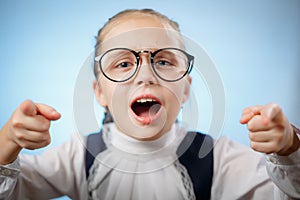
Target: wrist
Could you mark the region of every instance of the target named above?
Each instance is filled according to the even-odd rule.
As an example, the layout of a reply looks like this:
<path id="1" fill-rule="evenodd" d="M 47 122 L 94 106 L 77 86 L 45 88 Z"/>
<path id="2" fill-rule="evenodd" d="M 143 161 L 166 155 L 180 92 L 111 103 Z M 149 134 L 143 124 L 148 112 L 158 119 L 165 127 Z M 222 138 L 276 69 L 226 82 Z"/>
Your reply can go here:
<path id="1" fill-rule="evenodd" d="M 21 147 L 11 139 L 8 136 L 8 123 L 6 123 L 0 131 L 0 165 L 4 165 L 9 164 L 16 160 L 20 151 L 22 150 L 22 147 Z"/>
<path id="2" fill-rule="evenodd" d="M 293 139 L 292 137 L 292 144 L 289 148 L 282 150 L 276 153 L 279 155 L 282 156 L 287 156 L 298 150 L 300 147 L 300 140 L 298 136 L 298 133 L 300 136 L 300 129 L 296 127 L 292 124 L 289 125 L 291 125 L 292 135 Z"/>

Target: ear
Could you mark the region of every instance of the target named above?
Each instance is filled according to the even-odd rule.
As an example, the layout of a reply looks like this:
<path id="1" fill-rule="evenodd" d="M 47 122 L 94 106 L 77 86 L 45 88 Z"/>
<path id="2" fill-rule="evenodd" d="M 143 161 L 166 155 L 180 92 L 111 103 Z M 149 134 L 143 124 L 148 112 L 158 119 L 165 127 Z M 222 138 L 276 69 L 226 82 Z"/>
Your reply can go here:
<path id="1" fill-rule="evenodd" d="M 188 100 L 190 92 L 190 89 L 192 81 L 192 77 L 188 75 L 185 81 L 184 86 L 184 92 L 182 100 L 182 104 L 186 102 Z"/>
<path id="2" fill-rule="evenodd" d="M 107 105 L 107 102 L 105 96 L 104 96 L 101 88 L 97 81 L 95 81 L 97 80 L 93 81 L 93 87 L 94 91 L 97 101 L 99 104 L 100 105 L 104 107 L 108 106 Z"/>

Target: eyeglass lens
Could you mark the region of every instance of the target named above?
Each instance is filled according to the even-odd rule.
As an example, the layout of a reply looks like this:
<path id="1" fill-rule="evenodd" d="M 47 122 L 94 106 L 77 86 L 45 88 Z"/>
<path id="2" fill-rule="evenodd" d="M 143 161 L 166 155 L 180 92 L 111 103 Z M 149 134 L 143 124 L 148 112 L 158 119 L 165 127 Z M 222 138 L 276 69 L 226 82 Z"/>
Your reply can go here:
<path id="1" fill-rule="evenodd" d="M 131 50 L 127 49 L 113 49 L 105 53 L 100 60 L 100 66 L 105 76 L 112 80 L 119 82 L 127 80 L 134 76 L 137 70 L 139 65 L 141 64 L 139 58 Z M 152 67 L 157 76 L 165 80 L 170 81 L 178 80 L 185 75 L 189 67 L 189 61 L 186 54 L 180 50 L 174 49 L 165 49 L 155 52 L 151 61 Z"/>

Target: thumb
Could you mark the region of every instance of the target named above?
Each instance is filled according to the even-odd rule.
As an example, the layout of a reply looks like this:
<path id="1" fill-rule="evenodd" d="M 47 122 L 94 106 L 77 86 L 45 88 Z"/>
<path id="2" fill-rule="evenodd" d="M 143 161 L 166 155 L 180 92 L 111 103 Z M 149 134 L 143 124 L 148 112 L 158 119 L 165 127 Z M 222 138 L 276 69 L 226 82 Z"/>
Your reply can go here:
<path id="1" fill-rule="evenodd" d="M 21 105 L 21 110 L 25 115 L 30 116 L 41 115 L 45 117 L 46 119 L 51 120 L 58 120 L 61 116 L 59 112 L 58 112 L 53 108 L 45 104 L 34 103 L 34 102 L 30 100 L 25 100 Z"/>
<path id="2" fill-rule="evenodd" d="M 270 103 L 266 105 L 266 106 L 262 111 L 263 123 L 266 125 L 272 121 L 276 121 L 281 119 L 282 115 L 282 110 L 278 105 L 273 103 Z"/>

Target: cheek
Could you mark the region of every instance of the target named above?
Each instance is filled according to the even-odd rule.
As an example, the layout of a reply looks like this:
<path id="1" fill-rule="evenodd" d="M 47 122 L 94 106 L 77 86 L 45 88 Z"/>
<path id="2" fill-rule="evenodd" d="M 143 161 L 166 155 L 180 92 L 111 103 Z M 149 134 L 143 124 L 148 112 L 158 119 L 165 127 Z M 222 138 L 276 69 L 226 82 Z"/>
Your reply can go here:
<path id="1" fill-rule="evenodd" d="M 109 87 L 108 86 L 105 90 L 107 102 L 109 108 L 114 118 L 119 118 L 121 115 L 121 118 L 128 115 L 128 109 L 127 109 L 129 104 L 128 101 L 128 88 L 125 86 L 118 84 L 120 85 L 116 85 Z"/>
<path id="2" fill-rule="evenodd" d="M 163 93 L 164 93 L 165 107 L 167 111 L 168 115 L 168 120 L 170 124 L 174 122 L 176 119 L 181 108 L 182 104 L 184 100 L 184 89 L 183 84 L 176 83 L 176 84 L 169 83 L 168 85 L 165 85 Z"/>
<path id="3" fill-rule="evenodd" d="M 185 90 L 184 83 L 180 81 L 181 82 L 169 83 L 168 83 L 164 85 L 164 89 L 165 97 L 167 101 L 171 102 L 172 105 L 173 103 L 173 106 L 180 107 L 184 101 L 185 97 Z"/>

